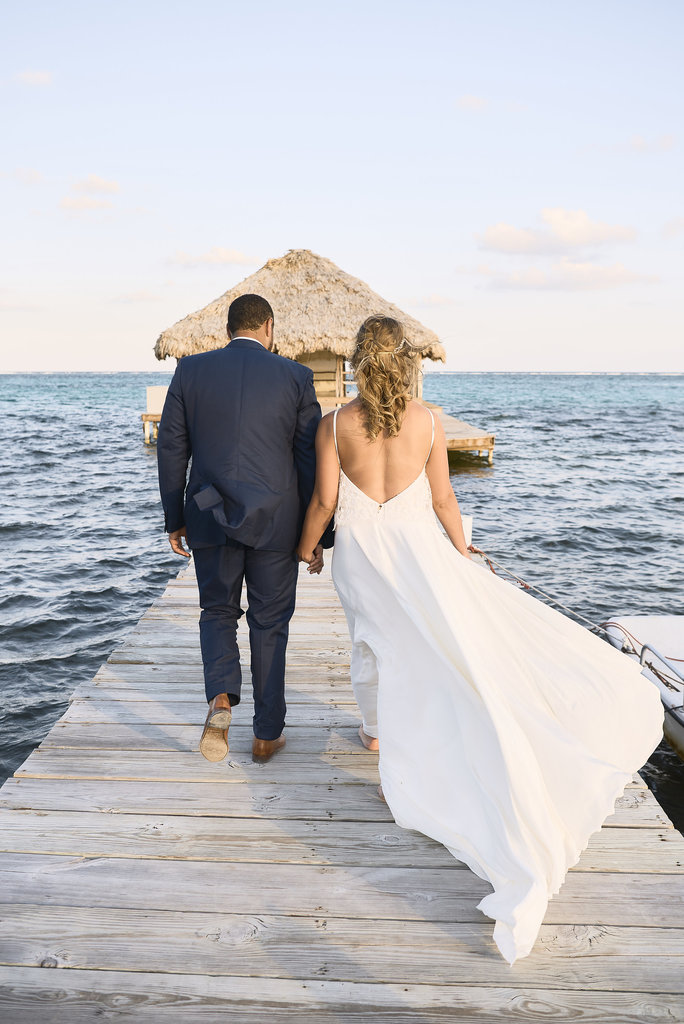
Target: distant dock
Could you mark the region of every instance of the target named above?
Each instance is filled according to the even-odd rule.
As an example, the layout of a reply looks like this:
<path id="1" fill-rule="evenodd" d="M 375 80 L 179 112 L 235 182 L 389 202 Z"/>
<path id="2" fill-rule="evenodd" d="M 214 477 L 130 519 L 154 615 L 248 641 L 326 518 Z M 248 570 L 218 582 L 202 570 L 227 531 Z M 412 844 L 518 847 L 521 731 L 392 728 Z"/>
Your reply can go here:
<path id="1" fill-rule="evenodd" d="M 350 689 L 348 630 L 327 569 L 320 578 L 301 573 L 297 610 L 292 623 L 287 672 L 287 748 L 265 765 L 251 761 L 251 685 L 235 713 L 227 760 L 211 765 L 196 750 L 206 710 L 197 629 L 197 591 L 191 565 L 171 583 L 92 679 L 77 689 L 66 713 L 0 791 L 0 901 L 4 904 L 0 934 L 0 1019 L 12 1024 L 106 1021 L 165 1024 L 359 1024 L 368 1020 L 396 1024 L 560 1020 L 613 1024 L 681 1021 L 684 993 L 684 841 L 637 775 L 550 905 L 533 954 L 509 968 L 492 943 L 493 922 L 475 909 L 489 887 L 437 844 L 418 833 L 401 830 L 376 794 L 377 760 L 358 741 L 359 714 Z M 247 661 L 247 635 L 240 628 L 242 659 Z"/>
<path id="2" fill-rule="evenodd" d="M 488 463 L 492 465 L 495 436 L 445 413 L 441 406 L 424 401 L 424 403 L 438 415 L 444 428 L 449 453 L 474 452 L 487 458 Z M 151 444 L 157 440 L 160 419 L 167 388 L 163 386 L 147 387 L 147 411 L 141 414 L 145 444 Z M 321 398 L 322 411 L 325 413 L 351 399 L 345 398 L 334 402 Z"/>
<path id="3" fill-rule="evenodd" d="M 492 465 L 495 440 L 495 435 L 486 432 L 466 422 L 444 413 L 443 407 L 427 402 L 423 402 L 439 416 L 446 435 L 447 449 L 450 454 L 471 451 L 476 451 L 479 456 L 486 456 L 488 463 Z"/>
<path id="4" fill-rule="evenodd" d="M 442 407 L 420 398 L 420 400 L 439 417 L 445 432 L 448 452 L 452 454 L 467 452 L 477 452 L 478 455 L 486 457 L 489 464 L 493 463 L 493 452 L 495 441 L 495 435 L 486 432 L 466 422 L 449 415 L 444 412 Z M 330 403 L 326 404 L 322 400 L 321 405 L 324 414 L 335 408 L 335 404 Z M 345 404 L 339 400 L 336 404 Z"/>

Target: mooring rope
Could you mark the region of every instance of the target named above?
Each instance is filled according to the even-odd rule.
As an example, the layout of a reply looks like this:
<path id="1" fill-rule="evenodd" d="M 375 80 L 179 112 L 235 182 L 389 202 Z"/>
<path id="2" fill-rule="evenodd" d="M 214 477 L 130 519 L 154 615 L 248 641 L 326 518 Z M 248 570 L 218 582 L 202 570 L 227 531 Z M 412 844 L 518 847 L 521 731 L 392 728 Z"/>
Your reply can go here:
<path id="1" fill-rule="evenodd" d="M 525 589 L 539 594 L 548 601 L 586 624 L 592 632 L 603 632 L 606 636 L 611 637 L 607 627 L 611 626 L 620 630 L 631 643 L 634 654 L 638 654 L 644 645 L 623 626 L 619 622 L 608 621 L 603 624 L 596 624 L 555 597 L 547 593 L 540 588 L 528 583 L 511 570 L 499 563 L 485 552 L 474 545 L 469 545 L 469 551 L 481 555 L 493 573 L 498 575 L 494 566 L 513 579 Z M 665 676 L 673 682 L 681 685 L 681 681 L 668 675 L 661 669 L 656 672 L 651 663 L 647 665 L 655 674 Z M 668 657 L 668 661 L 684 662 L 684 658 Z"/>
<path id="2" fill-rule="evenodd" d="M 547 593 L 540 588 L 528 583 L 511 570 L 505 567 L 483 551 L 472 544 L 468 549 L 477 554 L 481 555 L 489 566 L 490 570 L 497 575 L 494 565 L 518 582 L 524 589 L 536 592 L 552 603 L 556 605 L 572 615 L 580 619 L 585 623 L 593 630 L 607 631 L 601 626 L 592 622 L 587 618 L 566 605 L 557 598 Z"/>

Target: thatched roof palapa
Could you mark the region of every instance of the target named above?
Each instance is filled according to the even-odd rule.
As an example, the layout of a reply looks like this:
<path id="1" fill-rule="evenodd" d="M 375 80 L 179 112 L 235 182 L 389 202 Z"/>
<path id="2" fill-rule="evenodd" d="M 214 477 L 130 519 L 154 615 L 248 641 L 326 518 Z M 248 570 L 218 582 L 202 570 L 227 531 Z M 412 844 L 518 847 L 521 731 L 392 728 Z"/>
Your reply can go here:
<path id="1" fill-rule="evenodd" d="M 358 329 L 367 316 L 378 313 L 396 318 L 405 325 L 408 340 L 420 350 L 423 358 L 444 361 L 447 355 L 436 334 L 370 289 L 363 281 L 344 272 L 328 259 L 302 249 L 289 251 L 282 257 L 270 260 L 259 270 L 200 310 L 187 316 L 161 334 L 155 345 L 155 356 L 161 360 L 171 356 L 177 358 L 222 347 L 227 343 L 226 323 L 228 307 L 235 298 L 246 293 L 259 293 L 271 303 L 275 316 L 275 351 L 292 359 L 317 351 L 327 350 L 347 358 L 352 354 Z"/>

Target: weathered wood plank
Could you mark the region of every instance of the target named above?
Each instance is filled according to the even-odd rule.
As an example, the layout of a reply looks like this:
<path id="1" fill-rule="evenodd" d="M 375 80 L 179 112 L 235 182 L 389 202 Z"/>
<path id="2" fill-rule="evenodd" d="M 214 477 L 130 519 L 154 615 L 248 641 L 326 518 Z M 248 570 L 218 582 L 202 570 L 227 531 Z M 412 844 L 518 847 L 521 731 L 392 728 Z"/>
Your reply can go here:
<path id="1" fill-rule="evenodd" d="M 75 690 L 70 699 L 71 704 L 76 700 L 101 701 L 135 701 L 139 702 L 163 700 L 168 702 L 179 701 L 187 703 L 197 701 L 204 706 L 204 714 L 207 706 L 203 683 L 190 684 L 186 681 L 177 683 L 164 683 L 159 686 L 157 693 L 153 687 L 116 685 L 111 687 L 104 683 L 95 684 L 91 682 L 82 684 Z M 332 682 L 322 682 L 319 687 L 301 685 L 299 681 L 294 681 L 286 686 L 285 694 L 288 705 L 297 704 L 309 704 L 322 707 L 328 704 L 350 704 L 355 702 L 351 688 L 348 684 Z M 251 682 L 245 678 L 245 687 L 241 694 L 241 705 L 252 704 Z"/>
<path id="2" fill-rule="evenodd" d="M 67 812 L 12 811 L 4 809 L 0 845 L 5 852 L 53 853 L 83 857 L 112 856 L 191 860 L 242 861 L 268 863 L 309 863 L 363 866 L 369 862 L 376 866 L 451 867 L 457 863 L 444 847 L 422 835 L 399 828 L 392 822 L 379 823 L 314 821 L 289 821 L 287 825 L 267 819 L 231 819 L 229 825 L 221 818 L 114 814 L 87 811 Z"/>
<path id="3" fill-rule="evenodd" d="M 106 858 L 87 859 L 35 854 L 0 854 L 0 904 L 43 903 L 66 906 L 97 907 L 251 914 L 257 905 L 273 915 L 354 917 L 365 920 L 483 921 L 476 904 L 492 889 L 485 881 L 456 865 L 438 868 L 328 866 L 291 864 L 232 863 L 227 877 L 225 865 L 217 862 Z M 638 925 L 644 927 L 681 927 L 684 913 L 684 889 L 679 875 L 570 872 L 559 894 L 549 901 L 545 924 Z"/>
<path id="4" fill-rule="evenodd" d="M 196 751 L 202 723 L 188 725 L 137 723 L 96 724 L 73 722 L 59 720 L 41 743 L 39 749 L 54 747 L 81 749 L 179 750 Z M 358 738 L 358 722 L 351 726 L 326 729 L 315 726 L 289 724 L 287 734 L 287 751 L 294 752 L 324 753 L 328 752 L 351 753 L 365 753 Z M 231 749 L 247 751 L 253 735 L 251 726 L 236 721 L 238 711 L 230 729 Z M 636 773 L 627 787 L 647 790 L 646 782 Z"/>
<path id="5" fill-rule="evenodd" d="M 198 756 L 194 748 L 188 752 L 112 751 L 105 758 L 99 750 L 72 751 L 37 748 L 14 773 L 16 778 L 74 778 L 193 782 L 221 780 L 236 782 L 248 781 L 330 785 L 339 782 L 378 782 L 378 755 L 360 746 L 352 754 L 332 753 L 316 757 L 286 748 L 276 758 L 266 764 L 254 764 L 251 755 L 251 742 L 240 747 L 229 734 L 232 749 L 222 762 L 211 763 Z M 630 783 L 627 788 L 645 790 L 644 786 Z M 195 734 L 195 748 L 201 734 L 199 729 Z"/>
<path id="6" fill-rule="evenodd" d="M 167 623 L 179 622 L 188 628 L 192 626 L 196 629 L 200 614 L 200 608 L 196 598 L 192 601 L 187 597 L 168 594 L 154 604 L 144 613 L 130 632 L 154 622 Z M 336 597 L 325 599 L 321 596 L 321 601 L 298 601 L 295 618 L 291 624 L 291 628 L 300 628 L 308 622 L 320 623 L 328 612 L 335 619 L 335 626 L 346 623 L 344 617 L 341 613 Z M 238 627 L 239 631 L 247 632 L 243 618 Z"/>
<path id="7" fill-rule="evenodd" d="M 325 977 L 327 981 L 379 982 L 442 985 L 505 985 L 511 981 L 511 969 L 499 956 L 486 923 L 374 921 L 372 927 L 351 918 L 314 918 L 163 911 L 108 910 L 104 930 L 101 909 L 28 905 L 18 906 L 3 926 L 0 938 L 0 964 L 90 969 L 106 963 L 110 970 L 185 973 L 225 974 L 229 962 L 231 975 L 258 978 Z M 543 925 L 534 952 L 515 966 L 517 986 L 611 991 L 636 987 L 643 992 L 684 994 L 684 929 Z M 449 964 L 448 978 L 444 977 L 444 962 Z"/>
<path id="8" fill-rule="evenodd" d="M 196 701 L 167 701 L 162 693 L 145 702 L 74 700 L 59 721 L 101 723 L 143 722 L 153 724 L 203 725 L 207 706 L 204 694 L 200 694 Z M 286 726 L 302 724 L 324 728 L 359 725 L 361 718 L 356 705 L 346 704 L 318 703 L 300 704 L 293 702 L 288 708 Z M 249 700 L 245 697 L 244 707 L 240 704 L 234 713 L 234 722 L 243 713 L 247 721 L 251 721 L 252 712 Z"/>
<path id="9" fill-rule="evenodd" d="M 231 750 L 223 761 L 212 764 L 194 752 L 111 752 L 105 757 L 100 750 L 78 751 L 37 749 L 15 772 L 15 778 L 137 780 L 173 782 L 263 782 L 328 786 L 335 783 L 378 783 L 378 756 L 367 752 L 356 754 L 329 754 L 317 758 L 286 749 L 266 764 L 253 764 L 250 750 Z"/>
<path id="10" fill-rule="evenodd" d="M 124 642 L 127 646 L 171 646 L 187 649 L 196 647 L 198 638 L 198 622 L 174 621 L 165 618 L 161 620 L 148 620 L 142 619 L 137 627 L 126 634 Z M 350 644 L 348 629 L 345 620 L 334 614 L 334 609 L 329 607 L 327 621 L 321 609 L 302 614 L 290 627 L 288 649 L 292 643 L 298 642 L 302 644 L 323 641 L 326 648 L 341 646 L 349 650 Z M 238 642 L 243 650 L 248 651 L 248 634 L 242 631 L 238 636 Z"/>
<path id="11" fill-rule="evenodd" d="M 39 749 L 49 749 L 55 747 L 81 749 L 93 748 L 101 751 L 104 759 L 110 750 L 158 750 L 197 751 L 202 726 L 199 720 L 192 725 L 154 724 L 142 721 L 137 723 L 90 723 L 61 721 L 56 723 L 42 742 Z M 286 749 L 290 752 L 306 752 L 312 754 L 331 752 L 353 753 L 362 749 L 358 735 L 358 722 L 353 725 L 334 729 L 288 724 Z M 247 751 L 252 741 L 253 731 L 251 724 L 239 724 L 236 711 L 229 733 L 231 749 Z"/>
<path id="12" fill-rule="evenodd" d="M 392 822 L 345 822 L 314 820 L 289 820 L 286 824 L 268 819 L 231 819 L 229 827 L 224 820 L 208 817 L 113 814 L 86 810 L 69 811 L 3 810 L 0 849 L 6 852 L 52 853 L 85 857 L 107 856 L 230 861 L 309 863 L 364 866 L 451 866 L 456 862 L 442 845 L 420 834 L 400 828 Z M 684 838 L 674 829 L 635 830 L 631 828 L 605 827 L 593 834 L 580 860 L 571 870 L 679 874 L 684 872 Z"/>
<path id="13" fill-rule="evenodd" d="M 374 784 L 346 783 L 319 785 L 251 782 L 247 784 L 235 784 L 218 776 L 211 784 L 186 782 L 158 782 L 153 785 L 143 781 L 123 781 L 68 779 L 9 778 L 0 791 L 0 806 L 16 809 L 33 808 L 40 810 L 96 810 L 117 813 L 138 813 L 194 815 L 208 815 L 220 817 L 267 817 L 272 819 L 390 821 L 390 812 L 377 795 Z M 669 820 L 647 791 L 626 790 L 606 822 L 623 827 L 660 829 L 670 827 Z"/>
<path id="14" fill-rule="evenodd" d="M 161 647 L 144 647 L 138 644 L 115 649 L 107 660 L 108 665 L 127 664 L 189 665 L 202 666 L 199 648 L 189 647 L 184 649 Z M 315 648 L 310 643 L 302 642 L 298 650 L 296 642 L 288 646 L 288 665 L 292 667 L 298 663 L 298 659 L 306 664 L 326 666 L 331 665 L 349 665 L 349 651 L 344 649 L 334 650 Z"/>
<path id="15" fill-rule="evenodd" d="M 201 664 L 191 666 L 186 664 L 165 666 L 151 665 L 121 664 L 115 665 L 104 663 L 93 678 L 92 682 L 113 686 L 119 683 L 126 686 L 138 686 L 145 685 L 153 689 L 159 686 L 165 686 L 171 683 L 186 682 L 194 686 L 202 686 L 204 679 Z M 351 686 L 348 666 L 335 666 L 323 668 L 319 665 L 300 664 L 295 667 L 287 665 L 285 674 L 286 686 L 293 682 L 313 687 L 317 681 L 343 683 Z M 246 684 L 251 679 L 249 666 L 246 661 L 242 666 L 242 677 Z"/>
<path id="16" fill-rule="evenodd" d="M 7 1008 L 12 1024 L 35 1024 L 36 1020 L 49 1019 L 51 1024 L 90 1024 L 94 1020 L 116 1019 L 117 1024 L 173 1022 L 192 1024 L 263 1024 L 266 1015 L 270 1024 L 368 1024 L 369 1018 L 376 1024 L 488 1024 L 549 1019 L 574 1024 L 673 1024 L 681 1019 L 681 994 L 635 992 L 565 991 L 551 987 L 526 992 L 511 980 L 507 986 L 379 984 L 370 982 L 340 982 L 315 979 L 253 979 L 225 975 L 152 973 L 74 969 L 58 972 L 50 968 L 0 967 L 0 1003 Z"/>

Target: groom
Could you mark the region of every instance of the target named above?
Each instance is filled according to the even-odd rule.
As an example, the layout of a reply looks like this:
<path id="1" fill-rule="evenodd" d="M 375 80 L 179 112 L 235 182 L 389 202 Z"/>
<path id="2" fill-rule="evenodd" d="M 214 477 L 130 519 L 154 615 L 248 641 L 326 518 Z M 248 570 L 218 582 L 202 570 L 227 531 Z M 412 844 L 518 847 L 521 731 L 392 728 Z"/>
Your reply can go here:
<path id="1" fill-rule="evenodd" d="M 315 434 L 321 415 L 310 368 L 272 353 L 274 317 L 270 304 L 259 295 L 245 294 L 232 301 L 228 311 L 229 342 L 224 348 L 181 358 L 169 387 L 159 428 L 157 453 L 160 491 L 170 545 L 177 554 L 191 557 L 182 544 L 185 537 L 194 557 L 201 608 L 199 627 L 208 711 L 199 749 L 207 759 L 217 761 L 227 755 L 231 707 L 239 704 L 242 679 L 236 635 L 243 579 L 247 589 L 254 709 L 253 759 L 265 761 L 286 744 L 283 732 L 286 708 L 284 693 L 285 658 L 290 618 L 294 610 L 298 565 L 295 548 L 315 480 Z M 332 533 L 327 533 L 315 550 L 309 571 L 321 572 L 324 546 L 332 546 Z M 186 484 L 187 467 L 192 455 L 190 474 Z"/>

